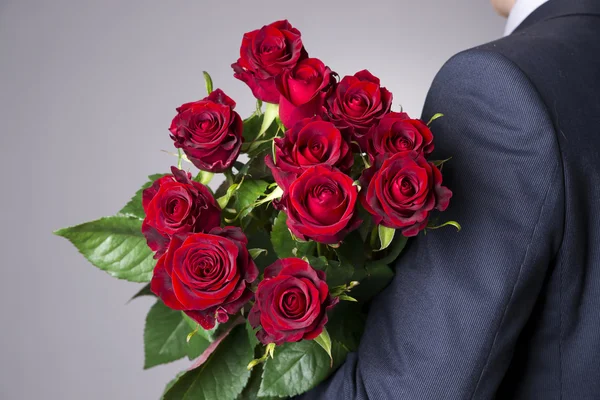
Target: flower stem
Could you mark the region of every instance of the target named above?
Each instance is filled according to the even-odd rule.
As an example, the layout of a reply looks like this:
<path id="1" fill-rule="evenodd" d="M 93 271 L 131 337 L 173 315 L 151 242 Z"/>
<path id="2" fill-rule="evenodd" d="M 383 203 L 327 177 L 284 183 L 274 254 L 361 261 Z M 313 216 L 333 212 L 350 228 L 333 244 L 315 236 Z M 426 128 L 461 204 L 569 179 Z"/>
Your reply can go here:
<path id="1" fill-rule="evenodd" d="M 377 249 L 378 228 L 378 225 L 375 225 L 371 232 L 370 237 L 370 244 L 371 250 Z"/>
<path id="2" fill-rule="evenodd" d="M 230 185 L 234 183 L 234 176 L 231 169 L 228 169 L 223 172 L 227 181 L 229 184 Z"/>
<path id="3" fill-rule="evenodd" d="M 319 257 L 321 256 L 325 256 L 326 250 L 326 245 L 322 244 L 324 243 L 317 242 L 317 253 Z"/>

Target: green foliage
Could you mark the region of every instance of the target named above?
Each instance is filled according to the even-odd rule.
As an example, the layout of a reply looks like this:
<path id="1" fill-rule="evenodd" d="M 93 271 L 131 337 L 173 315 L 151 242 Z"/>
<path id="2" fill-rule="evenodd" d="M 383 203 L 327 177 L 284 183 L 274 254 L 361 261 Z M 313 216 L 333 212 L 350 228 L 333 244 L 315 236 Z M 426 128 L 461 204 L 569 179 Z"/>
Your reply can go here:
<path id="1" fill-rule="evenodd" d="M 381 264 L 391 264 L 396 261 L 396 260 L 402 252 L 407 244 L 408 238 L 402 235 L 395 235 L 395 236 L 390 246 L 384 251 L 376 252 L 375 254 L 377 262 Z"/>
<path id="2" fill-rule="evenodd" d="M 155 296 L 153 292 L 151 291 L 150 284 L 146 284 L 128 301 L 131 301 L 139 297 L 146 296 Z"/>
<path id="3" fill-rule="evenodd" d="M 427 124 L 428 126 L 431 125 L 432 122 L 439 118 L 443 117 L 445 115 L 441 113 L 435 113 L 437 114 L 433 115 Z"/>
<path id="4" fill-rule="evenodd" d="M 209 95 L 213 90 L 213 82 L 211 77 L 208 72 L 204 71 L 203 70 L 203 74 L 205 82 L 206 90 Z"/>
<path id="5" fill-rule="evenodd" d="M 365 302 L 370 300 L 374 296 L 379 293 L 390 283 L 394 276 L 394 272 L 387 263 L 382 263 L 374 260 L 373 262 L 367 263 L 364 268 L 358 269 L 355 272 L 353 279 L 360 282 L 360 284 L 351 290 L 350 295 L 355 298 L 360 302 Z"/>
<path id="6" fill-rule="evenodd" d="M 286 343 L 276 348 L 274 359 L 269 358 L 265 363 L 262 380 L 258 394 L 261 397 L 266 396 L 281 397 L 294 396 L 306 392 L 324 380 L 331 371 L 329 356 L 316 341 L 304 340 L 296 343 Z"/>
<path id="7" fill-rule="evenodd" d="M 327 324 L 327 328 L 333 344 L 337 342 L 341 344 L 350 351 L 356 351 L 363 332 L 366 317 L 362 310 L 362 304 L 346 302 L 339 302 L 329 313 L 329 319 Z M 334 356 L 334 362 L 336 362 L 335 355 Z"/>
<path id="8" fill-rule="evenodd" d="M 131 199 L 119 212 L 119 214 L 130 216 L 134 216 L 141 219 L 145 219 L 145 213 L 142 206 L 142 196 L 143 190 L 151 186 L 154 181 L 164 176 L 166 174 L 153 174 L 148 177 L 149 181 L 144 184 L 135 194 Z"/>
<path id="9" fill-rule="evenodd" d="M 378 225 L 378 231 L 381 244 L 381 246 L 379 250 L 378 251 L 386 249 L 391 243 L 394 237 L 395 233 L 395 229 L 386 227 L 382 225 Z"/>
<path id="10" fill-rule="evenodd" d="M 279 258 L 297 257 L 300 258 L 314 254 L 316 244 L 313 242 L 300 242 L 294 239 L 288 229 L 286 224 L 287 216 L 283 211 L 279 213 L 274 222 L 271 234 L 271 240 L 273 247 Z"/>
<path id="11" fill-rule="evenodd" d="M 233 329 L 204 364 L 182 375 L 177 381 L 164 395 L 164 400 L 236 400 L 246 385 L 250 377 L 250 373 L 245 366 L 253 359 L 254 350 L 249 341 L 246 329 L 242 324 Z"/>
<path id="12" fill-rule="evenodd" d="M 187 371 L 185 369 L 184 371 L 180 371 L 172 380 L 168 382 L 161 396 L 161 400 L 164 400 L 164 396 L 173 386 L 178 380 L 180 377 L 184 375 Z"/>
<path id="13" fill-rule="evenodd" d="M 311 256 L 307 256 L 306 259 L 313 268 L 319 270 L 324 271 L 326 275 L 326 282 L 330 288 L 348 283 L 352 277 L 354 272 L 354 266 L 345 260 L 341 261 L 329 260 L 323 256 L 317 257 Z"/>
<path id="14" fill-rule="evenodd" d="M 194 335 L 188 344 L 186 340 L 187 336 L 191 329 L 188 324 L 184 319 L 181 312 L 169 308 L 159 299 L 150 310 L 147 316 L 144 334 L 144 343 L 145 357 L 144 368 L 146 369 L 158 365 L 171 362 L 179 359 L 187 355 L 190 358 L 195 358 L 201 354 L 208 346 L 210 342 L 199 335 Z"/>
<path id="15" fill-rule="evenodd" d="M 334 250 L 337 255 L 339 260 L 351 264 L 355 268 L 361 268 L 365 263 L 367 258 L 367 254 L 365 251 L 365 243 L 358 231 L 353 231 L 344 238 L 340 246 Z"/>
<path id="16" fill-rule="evenodd" d="M 139 218 L 126 216 L 113 216 L 67 228 L 60 229 L 54 233 L 66 238 L 76 247 L 85 258 L 95 266 L 117 278 L 137 282 L 149 282 L 156 262 L 153 258 L 153 253 L 147 245 L 146 240 L 140 231 L 142 222 Z"/>
<path id="17" fill-rule="evenodd" d="M 336 341 L 332 341 L 332 361 L 333 359 L 332 371 L 337 370 L 343 363 L 346 359 L 347 355 L 350 351 L 345 345 Z"/>
<path id="18" fill-rule="evenodd" d="M 263 272 L 265 268 L 275 262 L 278 257 L 272 245 L 269 235 L 262 226 L 258 226 L 250 225 L 245 230 L 248 240 L 248 248 L 258 248 L 265 249 L 267 253 L 264 253 L 254 260 L 261 273 Z M 264 214 L 263 216 L 259 215 L 258 218 L 265 218 Z"/>
<path id="19" fill-rule="evenodd" d="M 182 318 L 183 318 L 190 328 L 190 331 L 195 331 L 195 335 L 199 336 L 210 342 L 214 341 L 217 335 L 217 331 L 218 331 L 220 327 L 218 323 L 216 324 L 214 328 L 210 330 L 206 330 L 201 327 L 197 322 L 188 316 L 185 312 L 181 311 Z"/>
<path id="20" fill-rule="evenodd" d="M 236 400 L 266 400 L 269 398 L 262 397 L 258 397 L 258 393 L 260 386 L 262 378 L 261 376 L 263 371 L 261 363 L 252 369 L 250 377 L 247 386 L 243 389 L 242 393 L 238 396 Z"/>
<path id="21" fill-rule="evenodd" d="M 261 256 L 262 255 L 267 255 L 268 253 L 269 252 L 265 249 L 259 248 L 250 248 L 252 249 L 248 249 L 248 251 L 252 258 L 255 259 Z"/>
<path id="22" fill-rule="evenodd" d="M 332 365 L 333 364 L 332 351 L 332 344 L 330 336 L 326 328 L 324 328 L 322 332 L 318 337 L 313 340 L 322 347 L 329 356 L 331 360 Z"/>
<path id="23" fill-rule="evenodd" d="M 277 115 L 278 110 L 277 105 L 267 103 L 267 106 L 264 114 L 260 113 L 255 113 L 244 121 L 244 128 L 243 133 L 244 143 L 242 147 L 242 152 L 247 153 L 251 159 L 255 158 L 261 161 L 264 157 L 270 151 L 272 139 L 276 136 L 279 130 L 278 124 L 272 124 Z"/>
<path id="24" fill-rule="evenodd" d="M 195 181 L 200 183 L 204 185 L 208 185 L 211 181 L 214 176 L 214 173 L 200 170 L 194 179 Z"/>
<path id="25" fill-rule="evenodd" d="M 265 194 L 269 185 L 267 181 L 246 179 L 234 193 L 234 207 L 240 218 L 247 216 L 252 211 L 257 200 Z"/>

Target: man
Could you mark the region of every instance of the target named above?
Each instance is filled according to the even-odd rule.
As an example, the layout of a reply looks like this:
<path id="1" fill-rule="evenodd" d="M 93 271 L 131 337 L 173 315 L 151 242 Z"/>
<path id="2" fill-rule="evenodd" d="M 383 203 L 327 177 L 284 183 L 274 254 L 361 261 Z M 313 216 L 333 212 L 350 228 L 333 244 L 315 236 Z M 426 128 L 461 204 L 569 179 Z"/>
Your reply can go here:
<path id="1" fill-rule="evenodd" d="M 445 181 L 455 195 L 443 219 L 460 221 L 464 229 L 459 233 L 434 231 L 412 240 L 397 264 L 396 277 L 389 287 L 373 301 L 360 347 L 327 382 L 304 396 L 308 399 L 562 399 L 573 400 L 600 399 L 600 0 L 493 0 L 500 13 L 510 14 L 505 38 L 456 55 L 441 69 L 430 90 L 422 118 L 426 120 L 439 111 L 446 116 L 435 121 L 436 159 L 452 158 L 444 167 Z"/>

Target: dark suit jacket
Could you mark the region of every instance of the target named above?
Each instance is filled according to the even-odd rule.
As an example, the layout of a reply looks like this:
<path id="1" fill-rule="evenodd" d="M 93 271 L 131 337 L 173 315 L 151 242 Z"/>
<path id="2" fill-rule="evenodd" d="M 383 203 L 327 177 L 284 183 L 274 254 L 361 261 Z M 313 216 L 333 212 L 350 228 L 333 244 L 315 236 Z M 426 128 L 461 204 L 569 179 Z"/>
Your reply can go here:
<path id="1" fill-rule="evenodd" d="M 433 123 L 438 159 L 453 158 L 443 169 L 446 184 L 455 192 L 449 210 L 441 216 L 443 220 L 458 220 L 464 228 L 460 233 L 448 228 L 414 238 L 397 263 L 396 276 L 390 286 L 373 301 L 360 347 L 327 382 L 305 395 L 305 399 L 531 399 L 600 400 L 600 0 L 551 0 L 533 13 L 511 36 L 456 55 L 439 72 L 427 98 L 423 117 L 426 121 L 437 111 L 446 115 Z"/>

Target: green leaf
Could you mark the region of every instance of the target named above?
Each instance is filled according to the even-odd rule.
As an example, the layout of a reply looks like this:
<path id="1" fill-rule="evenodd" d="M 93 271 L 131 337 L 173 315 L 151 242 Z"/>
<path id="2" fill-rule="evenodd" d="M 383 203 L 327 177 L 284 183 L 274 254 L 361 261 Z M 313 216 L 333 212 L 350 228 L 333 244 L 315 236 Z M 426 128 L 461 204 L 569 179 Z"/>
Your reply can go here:
<path id="1" fill-rule="evenodd" d="M 337 341 L 332 341 L 332 352 L 333 362 L 332 371 L 336 370 L 342 365 L 350 351 L 345 345 Z"/>
<path id="2" fill-rule="evenodd" d="M 297 242 L 292 236 L 286 224 L 287 216 L 283 211 L 280 211 L 274 222 L 271 234 L 271 240 L 273 247 L 279 258 L 297 257 L 301 258 L 305 256 L 314 254 L 316 244 L 313 242 Z"/>
<path id="3" fill-rule="evenodd" d="M 214 173 L 200 170 L 194 179 L 195 181 L 200 183 L 204 185 L 208 185 L 211 181 L 214 176 Z"/>
<path id="4" fill-rule="evenodd" d="M 389 264 L 393 263 L 399 256 L 404 249 L 407 243 L 408 238 L 402 235 L 395 235 L 394 239 L 389 247 L 385 251 L 377 252 L 376 251 L 375 256 L 380 256 L 382 257 L 376 260 L 378 263 Z"/>
<path id="5" fill-rule="evenodd" d="M 311 340 L 304 340 L 299 342 L 287 343 L 277 347 L 274 358 L 266 361 L 264 367 L 263 378 L 258 395 L 261 397 L 266 396 L 285 397 L 298 395 L 311 389 L 324 380 L 330 372 L 330 361 L 329 357 L 319 344 Z"/>
<path id="6" fill-rule="evenodd" d="M 275 186 L 273 190 L 269 193 L 267 194 L 261 199 L 254 204 L 254 207 L 257 207 L 263 204 L 265 204 L 274 200 L 281 198 L 283 194 L 283 189 L 278 186 L 275 184 L 271 185 L 268 186 Z"/>
<path id="7" fill-rule="evenodd" d="M 264 103 L 266 104 L 261 127 L 258 136 L 259 137 L 267 131 L 275 119 L 279 114 L 279 105 L 271 103 Z"/>
<path id="8" fill-rule="evenodd" d="M 248 167 L 245 172 L 254 179 L 260 179 L 271 178 L 271 172 L 264 161 L 264 155 L 257 155 L 248 162 Z M 268 152 L 270 150 L 270 146 L 266 151 Z"/>
<path id="9" fill-rule="evenodd" d="M 178 380 L 180 377 L 184 375 L 187 371 L 185 369 L 184 371 L 180 371 L 172 380 L 168 382 L 161 396 L 161 400 L 165 399 L 164 398 L 164 395 L 168 392 Z"/>
<path id="10" fill-rule="evenodd" d="M 359 228 L 354 232 L 358 232 L 364 244 L 369 238 L 373 225 L 373 216 L 369 213 L 362 206 L 357 208 L 358 217 L 363 221 Z"/>
<path id="11" fill-rule="evenodd" d="M 433 230 L 441 228 L 447 226 L 451 226 L 455 227 L 459 232 L 462 228 L 461 226 L 458 222 L 454 221 L 448 221 L 440 225 L 427 226 L 426 230 L 427 229 L 431 229 Z"/>
<path id="12" fill-rule="evenodd" d="M 441 170 L 441 168 L 444 164 L 452 159 L 452 157 L 449 157 L 449 158 L 442 160 L 438 160 L 428 161 L 433 164 L 437 167 L 440 168 L 440 172 Z"/>
<path id="13" fill-rule="evenodd" d="M 95 266 L 117 278 L 135 282 L 149 282 L 152 276 L 152 272 L 156 262 L 153 258 L 153 253 L 147 245 L 146 240 L 141 232 L 142 221 L 138 218 L 123 216 L 113 216 L 71 227 L 58 230 L 54 233 L 67 239 L 80 251 L 83 256 Z"/>
<path id="14" fill-rule="evenodd" d="M 150 284 L 146 284 L 128 301 L 130 302 L 135 299 L 139 297 L 146 296 L 155 296 L 153 292 L 151 291 Z"/>
<path id="15" fill-rule="evenodd" d="M 306 258 L 308 262 L 314 269 L 324 271 L 326 275 L 326 281 L 329 287 L 333 287 L 345 284 L 352 278 L 354 271 L 354 267 L 349 262 L 343 261 L 327 260 L 324 256 L 319 257 L 307 256 Z"/>
<path id="16" fill-rule="evenodd" d="M 318 337 L 313 340 L 322 347 L 329 356 L 330 357 L 331 365 L 333 365 L 332 349 L 332 345 L 330 336 L 327 330 L 327 329 L 324 328 L 322 332 Z"/>
<path id="17" fill-rule="evenodd" d="M 157 365 L 172 362 L 190 354 L 195 354 L 202 347 L 207 348 L 210 342 L 198 336 L 193 337 L 190 343 L 194 342 L 190 350 L 186 338 L 190 330 L 189 326 L 182 316 L 181 312 L 167 307 L 162 301 L 158 300 L 150 310 L 147 316 L 144 332 L 144 345 L 145 357 L 144 368 L 147 369 Z"/>
<path id="18" fill-rule="evenodd" d="M 445 115 L 441 113 L 436 113 L 429 121 L 427 124 L 428 126 L 431 125 L 432 122 L 439 118 L 443 117 Z"/>
<path id="19" fill-rule="evenodd" d="M 239 214 L 239 218 L 242 218 L 248 215 L 253 209 L 255 204 L 260 197 L 264 195 L 269 183 L 265 181 L 246 179 L 240 186 L 234 194 L 235 198 L 234 207 Z"/>
<path id="20" fill-rule="evenodd" d="M 258 151 L 263 145 L 268 144 L 270 145 L 272 138 L 271 139 L 259 140 L 254 141 L 249 143 L 244 143 L 244 145 L 242 145 L 242 151 L 247 153 L 251 155 L 257 153 L 258 153 Z"/>
<path id="21" fill-rule="evenodd" d="M 341 302 L 332 309 L 329 314 L 329 319 L 327 325 L 328 332 L 333 343 L 338 342 L 344 345 L 350 351 L 356 351 L 363 333 L 366 317 L 362 310 L 361 304 L 346 302 Z M 336 361 L 334 353 L 334 362 Z"/>
<path id="22" fill-rule="evenodd" d="M 236 190 L 238 190 L 240 184 L 236 183 L 233 184 L 232 184 L 226 189 L 226 193 L 222 196 L 216 199 L 219 206 L 221 209 L 225 209 L 227 206 L 231 198 L 234 194 Z M 227 184 L 227 182 L 224 182 L 222 186 Z M 219 191 L 218 189 L 217 192 Z"/>
<path id="23" fill-rule="evenodd" d="M 252 248 L 254 249 L 249 249 L 248 251 L 252 258 L 255 259 L 259 257 L 260 255 L 264 253 L 265 255 L 269 253 L 268 252 L 266 249 L 258 248 Z"/>
<path id="24" fill-rule="evenodd" d="M 210 342 L 214 341 L 217 335 L 217 331 L 219 327 L 218 322 L 213 329 L 207 330 L 203 328 L 194 320 L 188 316 L 185 312 L 181 311 L 181 314 L 184 320 L 189 326 L 190 330 L 194 330 L 197 328 L 199 328 L 195 335 L 199 336 Z"/>
<path id="25" fill-rule="evenodd" d="M 145 218 L 145 213 L 142 206 L 142 196 L 143 190 L 151 186 L 154 181 L 164 176 L 166 174 L 154 174 L 149 176 L 149 182 L 146 182 L 135 194 L 131 199 L 119 212 L 119 214 L 138 217 L 138 218 L 143 219 Z"/>
<path id="26" fill-rule="evenodd" d="M 237 397 L 237 400 L 273 400 L 280 399 L 277 397 L 258 397 L 258 393 L 262 379 L 263 369 L 261 363 L 252 369 L 250 378 L 247 385 L 244 389 L 242 393 Z"/>
<path id="27" fill-rule="evenodd" d="M 185 373 L 164 396 L 164 400 L 235 400 L 245 387 L 250 377 L 250 372 L 245 368 L 252 359 L 255 352 L 249 342 L 246 329 L 243 325 L 239 325 L 227 336 L 205 363 L 198 367 Z"/>
<path id="28" fill-rule="evenodd" d="M 365 243 L 358 231 L 353 231 L 344 238 L 340 246 L 335 251 L 339 259 L 343 259 L 352 264 L 356 268 L 362 267 L 365 264 L 367 257 L 365 250 Z"/>
<path id="29" fill-rule="evenodd" d="M 357 287 L 353 288 L 349 294 L 360 302 L 365 302 L 370 300 L 374 296 L 381 292 L 391 281 L 394 276 L 394 272 L 387 263 L 381 263 L 377 261 L 369 262 L 362 270 L 357 270 L 353 279 L 359 281 L 360 283 Z"/>
<path id="30" fill-rule="evenodd" d="M 343 294 L 342 294 L 337 297 L 340 299 L 340 300 L 354 302 L 358 302 L 358 300 L 350 296 Z"/>
<path id="31" fill-rule="evenodd" d="M 213 89 L 213 82 L 211 77 L 208 72 L 204 71 L 203 70 L 203 74 L 205 82 L 206 90 L 208 94 L 212 93 Z"/>
<path id="32" fill-rule="evenodd" d="M 199 357 L 208 347 L 211 342 L 206 339 L 201 335 L 197 334 L 204 329 L 200 327 L 197 333 L 193 336 L 191 338 L 187 344 L 187 350 L 186 354 L 189 360 L 193 360 Z"/>
<path id="33" fill-rule="evenodd" d="M 248 145 L 254 141 L 258 135 L 263 120 L 262 115 L 257 114 L 253 114 L 252 116 L 243 121 L 243 134 L 244 144 Z"/>
<path id="34" fill-rule="evenodd" d="M 259 328 L 254 329 L 246 319 L 245 327 L 248 336 L 248 340 L 252 348 L 255 348 L 259 343 L 259 342 L 256 336 L 256 332 Z"/>
<path id="35" fill-rule="evenodd" d="M 394 237 L 395 231 L 395 229 L 386 227 L 382 225 L 378 225 L 378 231 L 381 244 L 381 248 L 376 251 L 380 251 L 386 249 L 391 243 Z"/>

